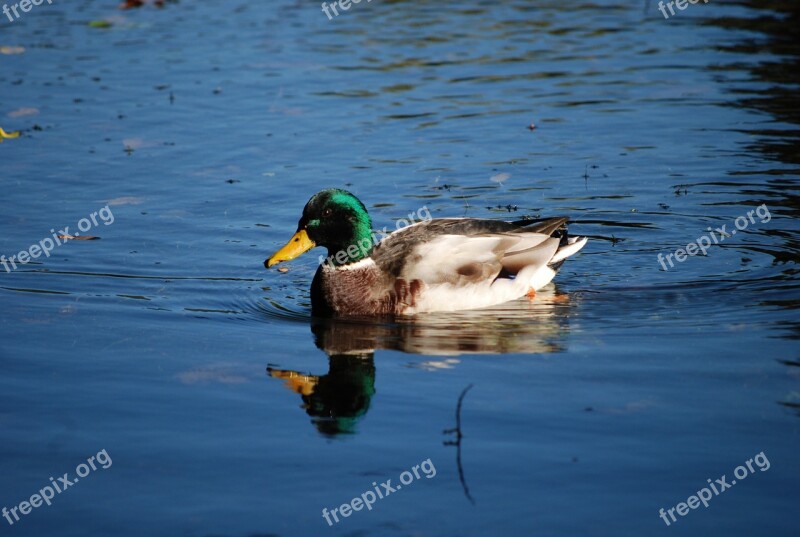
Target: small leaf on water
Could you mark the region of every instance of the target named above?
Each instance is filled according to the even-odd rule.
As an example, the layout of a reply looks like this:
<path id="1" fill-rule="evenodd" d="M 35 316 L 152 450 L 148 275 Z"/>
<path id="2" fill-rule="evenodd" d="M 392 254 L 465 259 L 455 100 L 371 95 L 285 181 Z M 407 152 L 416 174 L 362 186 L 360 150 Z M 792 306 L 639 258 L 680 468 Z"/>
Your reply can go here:
<path id="1" fill-rule="evenodd" d="M 1 127 L 0 129 L 0 141 L 1 143 L 3 139 L 8 139 L 17 138 L 21 135 L 18 131 L 8 132 L 4 131 Z"/>
<path id="2" fill-rule="evenodd" d="M 19 108 L 19 109 L 12 111 L 8 113 L 8 117 L 14 118 L 26 116 L 31 115 L 35 115 L 39 113 L 39 110 L 36 108 Z"/>
<path id="3" fill-rule="evenodd" d="M 95 28 L 109 28 L 113 26 L 111 22 L 103 20 L 93 20 L 88 23 L 89 28 L 90 27 Z"/>
<path id="4" fill-rule="evenodd" d="M 25 48 L 20 46 L 0 46 L 0 54 L 11 55 L 17 54 L 21 54 L 25 52 Z"/>
<path id="5" fill-rule="evenodd" d="M 120 4 L 119 9 L 123 10 L 137 8 L 144 6 L 144 1 L 140 0 L 127 0 Z"/>
<path id="6" fill-rule="evenodd" d="M 63 235 L 59 234 L 58 238 L 65 241 L 70 240 L 80 240 L 84 241 L 95 240 L 99 240 L 101 237 L 93 236 L 87 236 L 89 235 L 83 236 Z"/>
<path id="7" fill-rule="evenodd" d="M 146 147 L 146 143 L 143 139 L 139 138 L 127 138 L 123 140 L 123 145 L 128 148 L 133 149 L 138 149 Z"/>
<path id="8" fill-rule="evenodd" d="M 144 202 L 144 198 L 139 197 L 127 196 L 119 197 L 107 201 L 107 204 L 112 206 L 123 205 L 138 205 Z"/>

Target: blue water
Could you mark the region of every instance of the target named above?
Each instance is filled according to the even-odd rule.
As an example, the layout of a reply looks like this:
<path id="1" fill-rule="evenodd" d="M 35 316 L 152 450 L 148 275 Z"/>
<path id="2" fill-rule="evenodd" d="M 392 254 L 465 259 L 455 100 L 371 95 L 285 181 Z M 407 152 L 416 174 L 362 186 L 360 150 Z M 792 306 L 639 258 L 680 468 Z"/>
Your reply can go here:
<path id="1" fill-rule="evenodd" d="M 798 527 L 800 372 L 797 263 L 800 202 L 797 6 L 789 2 L 694 3 L 665 20 L 654 2 L 477 2 L 453 4 L 378 0 L 360 3 L 329 21 L 316 2 L 182 2 L 120 11 L 116 2 L 87 1 L 36 6 L 13 22 L 0 15 L 0 128 L 22 134 L 0 144 L 0 254 L 9 258 L 69 228 L 100 240 L 72 240 L 0 276 L 0 508 L 12 509 L 104 449 L 112 464 L 96 470 L 11 524 L 0 517 L 1 535 L 303 536 L 668 535 L 797 535 Z M 309 286 L 321 249 L 286 265 L 289 272 L 265 271 L 262 262 L 291 236 L 307 198 L 324 187 L 348 188 L 364 201 L 379 229 L 425 207 L 434 215 L 510 219 L 570 215 L 572 232 L 591 239 L 537 298 L 484 311 L 375 322 L 328 322 L 310 319 Z M 436 475 L 417 480 L 329 527 L 322 515 L 428 460 Z M 719 478 L 762 453 L 768 463 L 669 526 L 658 516 Z M 658 260 L 726 225 L 729 234 L 718 244 L 665 270 Z M 461 405 L 461 446 L 452 445 L 459 395 L 470 385 Z M 76 227 L 95 212 L 96 225 Z M 749 210 L 753 219 L 732 234 Z"/>

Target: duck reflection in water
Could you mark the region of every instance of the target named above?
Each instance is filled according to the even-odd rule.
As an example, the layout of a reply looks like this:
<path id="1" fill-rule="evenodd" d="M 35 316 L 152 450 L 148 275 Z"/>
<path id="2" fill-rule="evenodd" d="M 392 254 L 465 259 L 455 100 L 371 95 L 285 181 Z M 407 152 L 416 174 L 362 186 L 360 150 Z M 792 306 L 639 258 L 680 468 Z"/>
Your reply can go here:
<path id="1" fill-rule="evenodd" d="M 332 436 L 343 433 L 354 433 L 357 420 L 367 412 L 372 396 L 375 392 L 375 368 L 372 354 L 366 355 L 340 355 L 329 355 L 329 372 L 323 376 L 307 375 L 295 371 L 267 368 L 268 374 L 272 377 L 283 379 L 287 388 L 299 394 L 303 401 L 303 407 L 311 418 L 313 423 L 319 432 L 327 436 Z"/>
<path id="2" fill-rule="evenodd" d="M 509 353 L 544 354 L 564 351 L 564 335 L 568 330 L 568 310 L 575 306 L 576 298 L 557 293 L 550 285 L 538 293 L 534 302 L 525 299 L 487 310 L 377 319 L 353 319 L 343 320 L 312 318 L 311 329 L 317 346 L 329 356 L 328 374 L 314 375 L 287 369 L 267 368 L 269 376 L 283 380 L 287 388 L 301 396 L 304 408 L 319 432 L 327 436 L 355 433 L 357 423 L 368 411 L 375 389 L 374 351 L 379 350 L 397 350 L 408 353 L 435 356 L 457 356 L 465 354 L 504 354 Z M 443 362 L 431 361 L 433 367 Z M 458 361 L 448 359 L 448 365 Z"/>

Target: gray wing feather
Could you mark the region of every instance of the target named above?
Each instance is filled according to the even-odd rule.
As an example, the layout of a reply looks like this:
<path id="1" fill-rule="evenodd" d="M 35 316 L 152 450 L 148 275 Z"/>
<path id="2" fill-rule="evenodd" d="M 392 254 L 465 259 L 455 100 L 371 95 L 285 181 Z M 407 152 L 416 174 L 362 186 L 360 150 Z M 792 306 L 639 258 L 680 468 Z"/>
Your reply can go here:
<path id="1" fill-rule="evenodd" d="M 525 266 L 532 264 L 545 265 L 558 249 L 559 238 L 549 238 L 565 226 L 567 218 L 554 218 L 531 224 L 524 222 L 510 222 L 481 219 L 434 219 L 395 232 L 376 245 L 371 256 L 379 268 L 385 273 L 395 278 L 404 273 L 406 267 L 424 263 L 420 250 L 422 245 L 438 240 L 446 242 L 446 236 L 461 236 L 465 239 L 472 238 L 496 239 L 481 241 L 490 248 L 478 259 L 451 266 L 435 274 L 435 280 L 454 282 L 478 281 L 496 277 L 503 269 L 513 274 Z M 473 242 L 464 240 L 463 244 Z M 440 252 L 445 255 L 449 252 Z"/>

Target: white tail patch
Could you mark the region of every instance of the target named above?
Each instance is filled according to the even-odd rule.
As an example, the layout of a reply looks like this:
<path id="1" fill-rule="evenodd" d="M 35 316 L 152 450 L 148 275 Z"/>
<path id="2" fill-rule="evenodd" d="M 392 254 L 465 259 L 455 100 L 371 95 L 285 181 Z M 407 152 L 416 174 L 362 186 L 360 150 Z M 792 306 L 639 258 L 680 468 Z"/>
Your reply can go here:
<path id="1" fill-rule="evenodd" d="M 588 238 L 584 237 L 576 237 L 568 239 L 568 245 L 560 247 L 550 261 L 549 264 L 554 264 L 567 258 L 573 255 L 582 249 L 588 241 Z"/>

